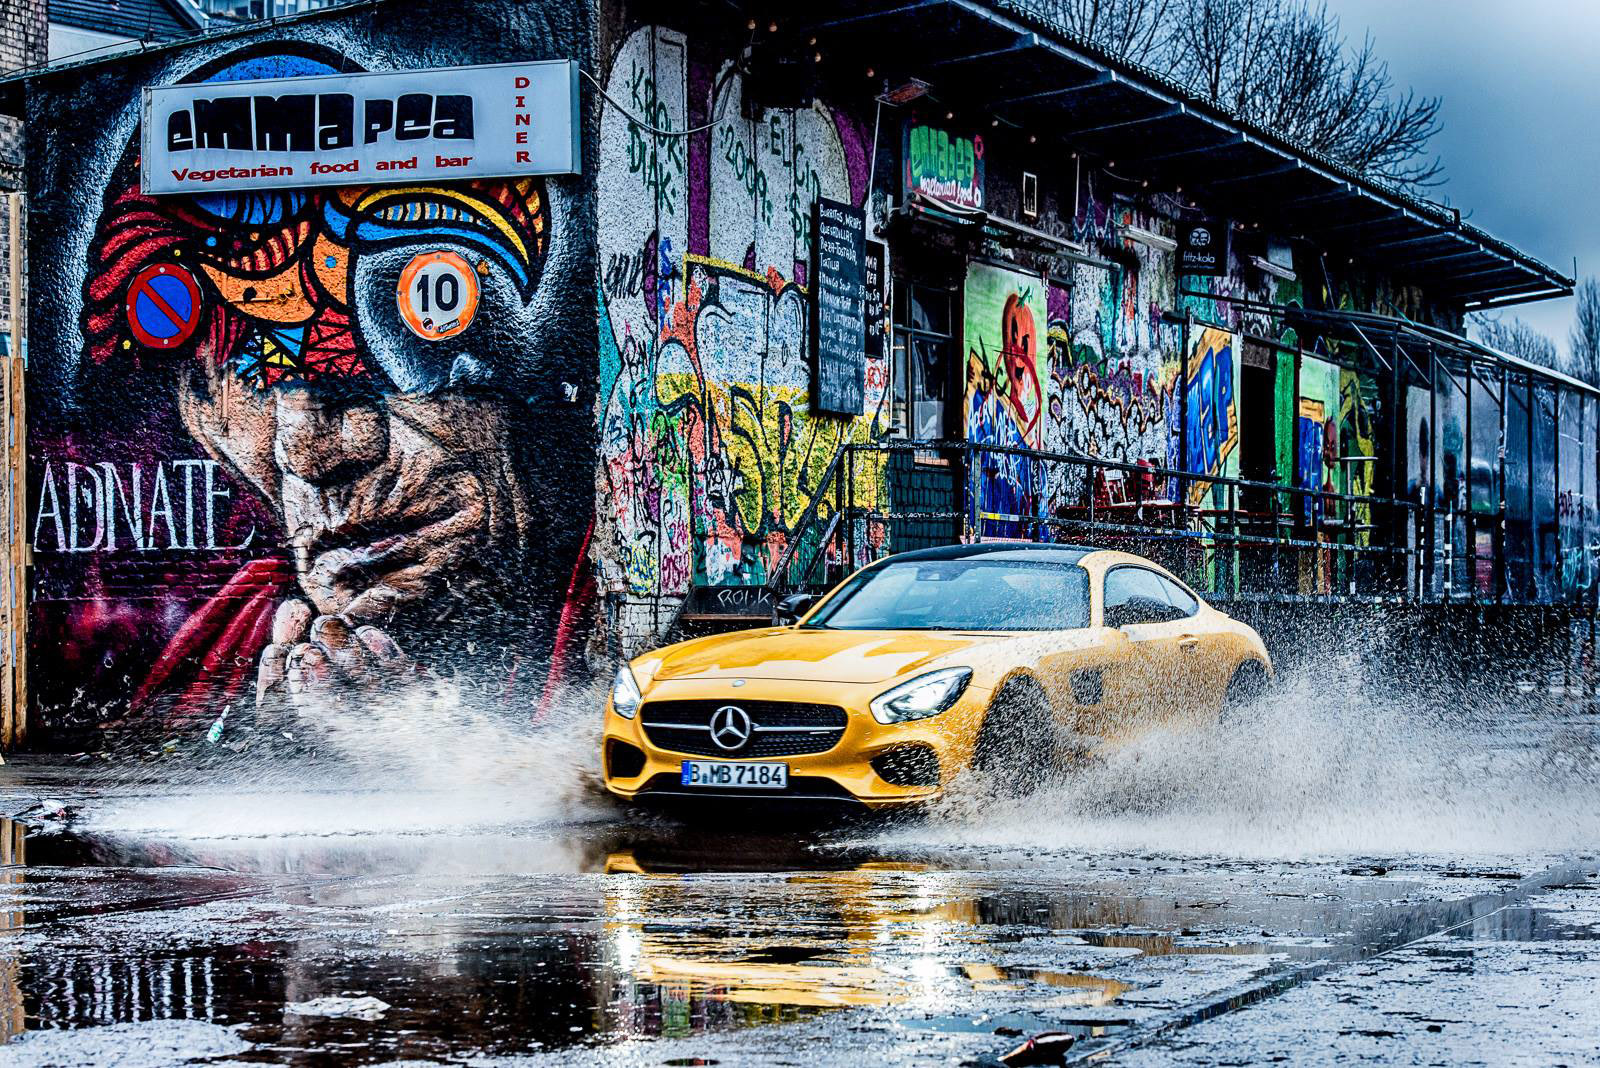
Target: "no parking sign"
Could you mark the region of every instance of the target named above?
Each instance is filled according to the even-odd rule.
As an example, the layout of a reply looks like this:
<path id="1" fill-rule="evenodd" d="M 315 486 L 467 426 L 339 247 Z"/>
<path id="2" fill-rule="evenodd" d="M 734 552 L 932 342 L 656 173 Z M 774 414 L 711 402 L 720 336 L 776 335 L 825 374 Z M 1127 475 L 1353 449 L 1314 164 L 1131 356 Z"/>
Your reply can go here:
<path id="1" fill-rule="evenodd" d="M 164 350 L 181 345 L 193 335 L 199 324 L 203 308 L 199 286 L 192 275 L 184 268 L 175 264 L 157 264 L 141 270 L 130 284 L 126 299 L 126 313 L 131 332 L 144 345 Z"/>
<path id="2" fill-rule="evenodd" d="M 448 251 L 435 251 L 414 256 L 401 273 L 397 289 L 397 300 L 401 317 L 414 334 L 426 340 L 436 341 L 461 333 L 471 324 L 478 304 L 479 284 L 475 271 L 461 255 Z"/>

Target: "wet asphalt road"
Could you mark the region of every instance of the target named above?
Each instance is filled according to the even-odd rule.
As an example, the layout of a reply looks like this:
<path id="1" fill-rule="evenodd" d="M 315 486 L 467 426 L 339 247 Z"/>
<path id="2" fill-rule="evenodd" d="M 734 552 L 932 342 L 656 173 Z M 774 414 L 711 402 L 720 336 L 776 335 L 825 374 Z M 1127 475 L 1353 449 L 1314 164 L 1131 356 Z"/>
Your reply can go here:
<path id="1" fill-rule="evenodd" d="M 1259 1063 L 1586 1064 L 1600 1062 L 1600 860 L 1592 849 L 1505 851 L 1498 858 L 1422 850 L 1405 856 L 1324 855 L 1294 858 L 993 842 L 968 847 L 959 833 L 890 826 L 728 828 L 707 817 L 688 824 L 597 806 L 563 820 L 431 818 L 462 804 L 463 791 L 407 796 L 248 784 L 187 789 L 16 762 L 0 770 L 0 835 L 0 1060 L 0 1064 L 381 1063 L 989 1065 L 1028 1035 L 1051 1030 L 1077 1036 L 1068 1059 L 1109 1056 L 1113 1063 Z"/>

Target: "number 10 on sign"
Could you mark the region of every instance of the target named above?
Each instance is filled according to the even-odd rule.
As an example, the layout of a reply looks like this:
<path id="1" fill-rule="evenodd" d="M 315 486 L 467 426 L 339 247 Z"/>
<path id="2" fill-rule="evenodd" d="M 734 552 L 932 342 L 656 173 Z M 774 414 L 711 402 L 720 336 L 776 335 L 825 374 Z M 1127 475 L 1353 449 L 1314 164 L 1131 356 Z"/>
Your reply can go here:
<path id="1" fill-rule="evenodd" d="M 401 317 L 415 334 L 427 340 L 440 340 L 463 332 L 471 324 L 478 305 L 479 285 L 476 273 L 461 255 L 448 251 L 435 251 L 416 255 L 401 272 L 397 290 L 397 299 Z"/>

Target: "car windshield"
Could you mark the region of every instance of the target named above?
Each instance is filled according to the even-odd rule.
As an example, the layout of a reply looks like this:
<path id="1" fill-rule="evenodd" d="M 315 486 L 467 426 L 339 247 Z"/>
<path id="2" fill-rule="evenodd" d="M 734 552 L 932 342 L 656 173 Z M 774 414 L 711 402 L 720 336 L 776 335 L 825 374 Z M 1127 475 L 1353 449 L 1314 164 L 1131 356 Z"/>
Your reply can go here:
<path id="1" fill-rule="evenodd" d="M 855 576 L 806 621 L 805 626 L 849 630 L 888 629 L 999 631 L 1074 629 L 1088 626 L 1089 584 L 1087 573 L 1079 565 L 1041 561 L 991 560 L 975 559 L 890 562 Z"/>

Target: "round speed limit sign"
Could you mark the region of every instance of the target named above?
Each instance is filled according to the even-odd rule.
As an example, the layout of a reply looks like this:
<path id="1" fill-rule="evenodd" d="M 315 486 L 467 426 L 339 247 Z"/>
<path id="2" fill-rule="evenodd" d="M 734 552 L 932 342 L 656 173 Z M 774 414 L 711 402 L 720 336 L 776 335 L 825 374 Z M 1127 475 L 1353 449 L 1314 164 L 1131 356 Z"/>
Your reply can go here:
<path id="1" fill-rule="evenodd" d="M 398 307 L 402 318 L 414 333 L 425 340 L 436 341 L 461 333 L 471 324 L 477 308 L 479 297 L 479 283 L 476 273 L 461 255 L 449 251 L 436 251 L 416 255 L 401 272 L 397 292 Z"/>

